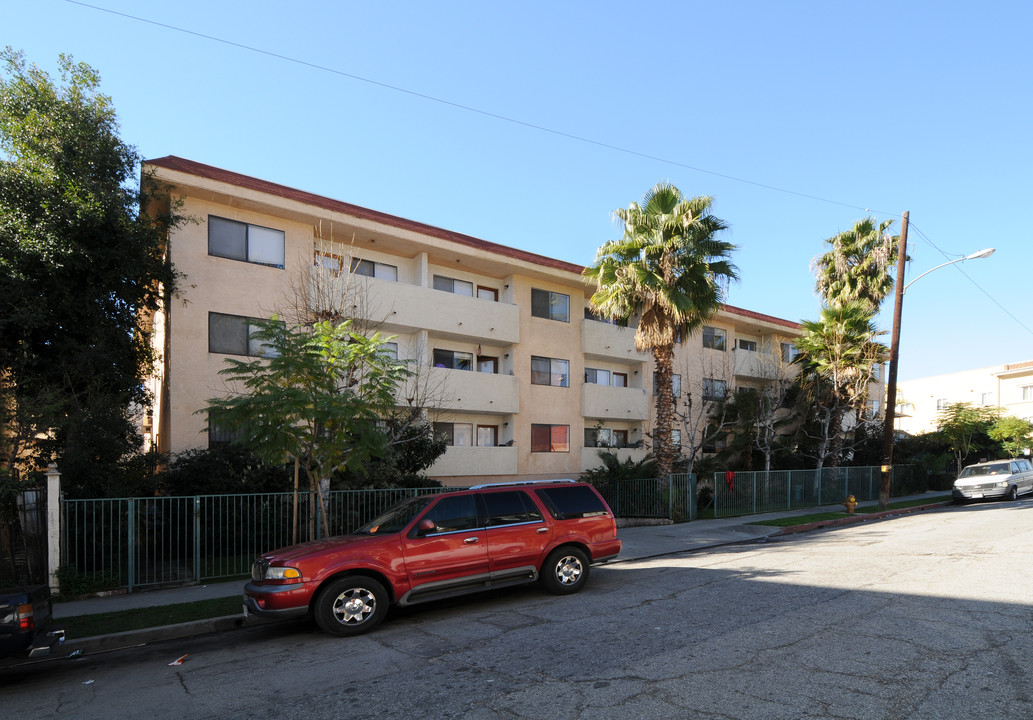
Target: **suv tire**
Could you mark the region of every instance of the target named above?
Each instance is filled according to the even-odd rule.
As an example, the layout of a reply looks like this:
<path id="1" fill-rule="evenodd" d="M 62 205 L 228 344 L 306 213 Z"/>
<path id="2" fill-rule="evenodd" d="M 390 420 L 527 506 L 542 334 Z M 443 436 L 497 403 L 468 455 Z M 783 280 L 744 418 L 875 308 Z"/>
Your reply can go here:
<path id="1" fill-rule="evenodd" d="M 387 613 L 389 601 L 387 592 L 382 584 L 375 579 L 365 576 L 353 575 L 343 577 L 333 581 L 320 592 L 314 603 L 314 618 L 321 629 L 330 634 L 338 636 L 354 636 L 370 631 L 382 622 Z"/>
<path id="2" fill-rule="evenodd" d="M 542 567 L 541 580 L 545 589 L 551 593 L 560 595 L 571 594 L 579 591 L 587 583 L 590 572 L 590 565 L 587 555 L 580 549 L 568 546 L 559 548 L 550 553 Z"/>

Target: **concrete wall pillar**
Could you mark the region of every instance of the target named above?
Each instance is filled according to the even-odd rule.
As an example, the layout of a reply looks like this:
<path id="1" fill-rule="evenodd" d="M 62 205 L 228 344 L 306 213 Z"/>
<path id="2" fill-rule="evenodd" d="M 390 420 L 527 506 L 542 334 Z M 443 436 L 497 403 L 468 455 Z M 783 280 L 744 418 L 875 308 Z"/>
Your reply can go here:
<path id="1" fill-rule="evenodd" d="M 60 588 L 57 575 L 57 571 L 60 564 L 60 531 L 61 527 L 60 508 L 60 474 L 55 463 L 51 463 L 48 467 L 46 474 L 47 484 L 47 518 L 48 554 L 48 572 L 49 582 L 52 592 L 58 592 Z"/>

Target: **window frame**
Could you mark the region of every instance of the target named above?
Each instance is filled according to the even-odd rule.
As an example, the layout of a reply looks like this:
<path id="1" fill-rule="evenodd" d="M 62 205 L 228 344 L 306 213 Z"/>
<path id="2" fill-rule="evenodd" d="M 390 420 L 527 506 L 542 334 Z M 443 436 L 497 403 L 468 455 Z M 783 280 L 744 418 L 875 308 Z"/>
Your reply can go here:
<path id="1" fill-rule="evenodd" d="M 561 322 L 570 322 L 570 296 L 566 294 L 537 288 L 531 288 L 531 316 Z M 555 311 L 558 298 L 564 298 L 566 305 L 565 311 L 561 313 Z"/>
<path id="2" fill-rule="evenodd" d="M 207 251 L 209 256 L 249 263 L 255 265 L 280 269 L 285 268 L 286 246 L 285 231 L 278 229 L 215 215 L 209 214 L 207 223 L 208 241 Z M 219 238 L 216 233 L 216 249 L 213 250 L 213 224 L 216 228 L 221 223 L 230 226 L 237 226 L 243 230 L 243 246 L 238 254 L 218 250 L 220 246 L 227 247 L 237 242 L 237 238 Z M 269 262 L 257 259 L 259 255 L 258 250 L 259 244 L 257 236 L 263 233 L 277 234 L 279 238 L 279 251 L 276 259 L 280 262 Z M 252 235 L 256 236 L 254 241 L 255 251 L 252 247 Z"/>
<path id="3" fill-rule="evenodd" d="M 715 378 L 708 378 L 704 377 L 702 380 L 702 387 L 701 396 L 703 401 L 708 402 L 720 402 L 727 399 L 728 389 L 728 384 L 726 380 Z M 715 394 L 715 390 L 717 386 L 721 386 L 720 396 Z"/>
<path id="4" fill-rule="evenodd" d="M 702 331 L 702 343 L 704 348 L 723 352 L 727 350 L 727 330 L 714 326 L 703 326 Z"/>
<path id="5" fill-rule="evenodd" d="M 531 453 L 570 453 L 570 426 L 566 424 L 553 424 L 531 423 Z M 542 435 L 543 431 L 548 434 L 547 447 L 543 450 Z M 558 438 L 558 434 L 564 437 Z"/>
<path id="6" fill-rule="evenodd" d="M 452 350 L 444 348 L 434 348 L 432 352 L 432 366 L 436 368 L 464 371 L 473 371 L 474 354 L 470 352 Z M 450 364 L 447 364 L 439 362 L 439 352 L 443 357 L 446 353 L 451 355 Z M 459 356 L 465 356 L 468 360 L 467 367 L 460 367 L 461 362 Z"/>
<path id="7" fill-rule="evenodd" d="M 465 297 L 475 297 L 476 289 L 476 285 L 471 281 L 459 279 L 444 275 L 434 274 L 432 280 L 432 288 L 436 290 L 450 293 Z M 456 291 L 457 284 L 463 286 L 468 286 L 470 291 L 469 294 Z"/>
<path id="8" fill-rule="evenodd" d="M 367 277 L 393 282 L 398 282 L 398 267 L 387 263 L 361 258 L 353 256 L 349 264 L 349 274 Z M 364 269 L 368 266 L 371 272 L 360 272 L 360 268 Z"/>
<path id="9" fill-rule="evenodd" d="M 531 385 L 558 387 L 570 387 L 570 361 L 563 359 L 532 355 L 531 360 Z M 535 378 L 542 378 L 544 373 L 541 369 L 536 370 L 535 366 L 536 360 L 539 364 L 546 360 L 549 364 L 549 373 L 548 371 L 549 382 L 538 382 Z M 566 368 L 558 373 L 556 367 L 557 362 Z M 553 381 L 559 376 L 559 384 Z"/>
<path id="10" fill-rule="evenodd" d="M 208 311 L 208 354 L 214 354 L 231 355 L 245 357 L 274 357 L 274 352 L 262 352 L 261 348 L 267 347 L 262 343 L 257 343 L 252 340 L 252 335 L 259 329 L 259 324 L 269 322 L 263 319 L 229 313 L 224 313 Z M 227 318 L 243 322 L 245 332 L 242 352 L 223 349 L 213 349 L 212 336 L 212 325 L 213 317 Z"/>

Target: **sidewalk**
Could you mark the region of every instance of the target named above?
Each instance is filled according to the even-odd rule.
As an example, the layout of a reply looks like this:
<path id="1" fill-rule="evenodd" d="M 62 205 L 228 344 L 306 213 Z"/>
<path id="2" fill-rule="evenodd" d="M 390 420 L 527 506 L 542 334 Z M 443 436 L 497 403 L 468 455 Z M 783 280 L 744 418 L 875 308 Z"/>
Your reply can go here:
<path id="1" fill-rule="evenodd" d="M 761 521 L 828 512 L 843 512 L 841 504 L 792 511 L 682 523 L 620 527 L 618 534 L 624 545 L 618 563 L 752 541 L 761 541 L 774 536 L 879 519 L 943 506 L 944 502 L 933 502 L 932 498 L 943 498 L 944 492 L 931 492 L 920 495 L 892 498 L 894 502 L 929 498 L 931 503 L 904 509 L 852 515 L 841 519 L 787 527 L 756 525 Z M 61 619 L 98 613 L 118 612 L 140 608 L 155 607 L 206 600 L 242 596 L 244 581 L 235 580 L 187 587 L 115 595 L 54 604 L 55 627 L 61 627 Z M 85 653 L 137 645 L 162 640 L 226 631 L 242 627 L 246 623 L 242 614 L 87 638 L 68 638 L 58 656 L 81 650 Z M 251 617 L 246 620 L 249 626 L 269 621 Z M 858 505 L 866 509 L 877 506 L 878 502 L 865 502 Z"/>

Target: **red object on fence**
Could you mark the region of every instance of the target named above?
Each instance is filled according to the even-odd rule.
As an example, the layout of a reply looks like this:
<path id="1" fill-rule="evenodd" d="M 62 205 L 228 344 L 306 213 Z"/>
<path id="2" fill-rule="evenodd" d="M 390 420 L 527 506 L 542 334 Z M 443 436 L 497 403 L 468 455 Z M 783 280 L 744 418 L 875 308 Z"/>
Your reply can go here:
<path id="1" fill-rule="evenodd" d="M 735 472 L 730 470 L 725 472 L 725 480 L 730 492 L 733 491 L 734 487 Z"/>

